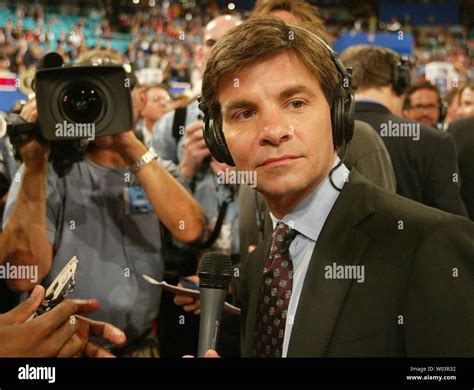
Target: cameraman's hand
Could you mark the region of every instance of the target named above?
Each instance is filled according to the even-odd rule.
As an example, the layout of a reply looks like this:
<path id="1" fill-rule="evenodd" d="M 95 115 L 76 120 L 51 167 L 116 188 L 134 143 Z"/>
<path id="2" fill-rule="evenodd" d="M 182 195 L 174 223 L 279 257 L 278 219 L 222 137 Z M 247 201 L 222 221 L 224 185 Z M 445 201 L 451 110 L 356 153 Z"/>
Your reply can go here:
<path id="1" fill-rule="evenodd" d="M 41 170 L 47 163 L 49 158 L 50 150 L 49 144 L 44 145 L 35 139 L 31 139 L 20 147 L 20 154 L 25 165 L 28 168 L 36 170 Z"/>
<path id="2" fill-rule="evenodd" d="M 124 132 L 110 136 L 112 140 L 113 144 L 112 146 L 115 151 L 121 155 L 121 156 L 128 165 L 132 164 L 140 158 L 143 154 L 147 152 L 147 148 L 136 136 L 134 130 Z"/>
<path id="3" fill-rule="evenodd" d="M 36 139 L 32 139 L 20 147 L 20 154 L 27 168 L 39 169 L 43 168 L 48 161 L 50 150 L 49 144 L 42 144 Z M 27 122 L 34 123 L 38 122 L 38 115 L 36 101 L 34 97 L 24 105 L 20 113 L 20 117 Z"/>
<path id="4" fill-rule="evenodd" d="M 184 156 L 180 166 L 181 173 L 186 180 L 191 181 L 201 167 L 203 161 L 206 157 L 210 156 L 210 152 L 205 143 L 203 133 L 203 127 L 204 123 L 201 119 L 190 124 L 186 129 L 184 148 Z"/>
<path id="5" fill-rule="evenodd" d="M 36 98 L 33 98 L 26 102 L 26 103 L 22 108 L 21 112 L 20 113 L 20 117 L 27 122 L 34 123 L 38 122 L 38 114 L 37 109 Z"/>

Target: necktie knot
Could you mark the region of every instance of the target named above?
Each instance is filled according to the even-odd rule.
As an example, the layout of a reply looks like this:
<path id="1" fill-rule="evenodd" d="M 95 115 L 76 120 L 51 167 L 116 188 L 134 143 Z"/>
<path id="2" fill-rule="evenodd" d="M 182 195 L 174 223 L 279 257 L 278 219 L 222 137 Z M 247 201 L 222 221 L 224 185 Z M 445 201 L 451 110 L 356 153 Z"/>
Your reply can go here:
<path id="1" fill-rule="evenodd" d="M 273 233 L 272 237 L 272 241 L 271 254 L 278 253 L 282 253 L 288 251 L 291 243 L 296 236 L 297 232 L 296 230 L 290 228 L 289 226 L 282 222 L 279 222 L 276 227 Z"/>

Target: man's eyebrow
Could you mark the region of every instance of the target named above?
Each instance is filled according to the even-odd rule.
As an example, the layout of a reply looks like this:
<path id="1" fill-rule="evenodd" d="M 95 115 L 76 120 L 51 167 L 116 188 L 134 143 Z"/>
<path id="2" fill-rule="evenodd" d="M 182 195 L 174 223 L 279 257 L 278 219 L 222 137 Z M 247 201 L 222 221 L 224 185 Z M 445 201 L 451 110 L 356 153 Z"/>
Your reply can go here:
<path id="1" fill-rule="evenodd" d="M 287 88 L 280 93 L 279 97 L 282 99 L 288 98 L 296 94 L 303 93 L 305 93 L 314 96 L 315 94 L 311 89 L 306 86 L 302 85 L 297 85 Z"/>
<path id="2" fill-rule="evenodd" d="M 222 111 L 225 113 L 234 110 L 244 108 L 248 108 L 256 106 L 254 102 L 244 99 L 239 99 L 230 102 L 225 105 L 224 106 Z"/>

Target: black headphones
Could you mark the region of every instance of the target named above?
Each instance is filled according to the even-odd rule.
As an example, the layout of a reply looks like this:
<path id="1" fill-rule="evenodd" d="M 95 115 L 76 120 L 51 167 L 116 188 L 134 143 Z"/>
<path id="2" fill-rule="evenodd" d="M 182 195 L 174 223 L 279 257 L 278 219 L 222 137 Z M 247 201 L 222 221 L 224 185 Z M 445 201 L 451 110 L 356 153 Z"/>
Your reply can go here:
<path id="1" fill-rule="evenodd" d="M 351 86 L 352 74 L 352 69 L 345 67 L 337 56 L 337 53 L 319 37 L 313 33 L 299 26 L 291 26 L 291 28 L 298 28 L 307 32 L 323 45 L 330 53 L 334 63 L 340 76 L 340 81 L 338 86 L 336 86 L 336 90 L 331 109 L 331 117 L 333 136 L 333 142 L 336 149 L 345 145 L 352 139 L 354 129 L 355 103 L 354 94 Z M 222 129 L 221 116 L 215 117 L 211 114 L 210 109 L 206 104 L 201 97 L 198 97 L 199 107 L 204 114 L 204 137 L 206 144 L 214 158 L 218 161 L 232 166 L 236 166 L 227 146 Z"/>
<path id="2" fill-rule="evenodd" d="M 411 62 L 408 57 L 404 56 L 398 56 L 397 54 L 397 58 L 392 68 L 392 75 L 393 87 L 395 91 L 398 95 L 402 95 L 405 91 L 411 84 L 411 76 L 410 72 L 411 68 Z"/>

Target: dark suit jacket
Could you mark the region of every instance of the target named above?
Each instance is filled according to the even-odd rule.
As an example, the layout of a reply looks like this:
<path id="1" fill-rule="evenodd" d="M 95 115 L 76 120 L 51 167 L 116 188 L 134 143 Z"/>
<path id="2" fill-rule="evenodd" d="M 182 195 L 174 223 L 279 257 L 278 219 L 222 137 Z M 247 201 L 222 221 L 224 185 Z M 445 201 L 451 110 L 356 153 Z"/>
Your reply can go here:
<path id="1" fill-rule="evenodd" d="M 454 122 L 449 126 L 448 131 L 452 136 L 456 146 L 461 183 L 461 194 L 469 214 L 470 219 L 474 221 L 474 117 L 469 117 Z"/>
<path id="2" fill-rule="evenodd" d="M 349 178 L 325 223 L 314 249 L 300 297 L 289 344 L 288 356 L 307 357 L 365 357 L 442 356 L 474 356 L 474 224 L 466 219 L 428 207 L 375 187 L 353 169 Z M 242 356 L 251 356 L 257 302 L 262 280 L 263 265 L 268 254 L 271 238 L 267 238 L 249 257 L 242 270 L 240 302 L 242 306 Z M 360 265 L 365 267 L 365 281 L 330 279 L 325 278 L 325 266 L 331 266 L 335 262 L 339 265 Z"/>
<path id="3" fill-rule="evenodd" d="M 390 155 L 397 179 L 397 193 L 401 195 L 429 206 L 433 207 L 459 215 L 467 216 L 467 212 L 461 197 L 459 183 L 453 181 L 453 175 L 458 172 L 455 148 L 452 137 L 448 134 L 420 123 L 420 139 L 416 141 L 408 137 L 382 137 Z M 369 123 L 380 135 L 381 129 L 381 124 L 396 123 L 418 123 L 391 114 L 387 108 L 380 104 L 365 102 L 356 102 L 356 119 Z"/>

